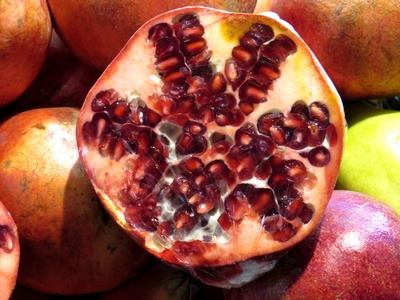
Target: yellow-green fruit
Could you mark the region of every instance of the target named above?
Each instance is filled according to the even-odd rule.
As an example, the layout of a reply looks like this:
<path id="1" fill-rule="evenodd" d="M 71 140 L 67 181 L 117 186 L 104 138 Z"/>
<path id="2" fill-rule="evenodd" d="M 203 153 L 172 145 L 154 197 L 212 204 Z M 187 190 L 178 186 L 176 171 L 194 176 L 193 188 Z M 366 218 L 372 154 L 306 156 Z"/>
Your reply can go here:
<path id="1" fill-rule="evenodd" d="M 400 215 L 400 112 L 388 110 L 383 110 L 370 107 L 364 104 L 353 104 L 347 106 L 347 119 L 349 126 L 345 143 L 345 149 L 336 188 L 357 191 L 371 196 L 389 205 Z"/>

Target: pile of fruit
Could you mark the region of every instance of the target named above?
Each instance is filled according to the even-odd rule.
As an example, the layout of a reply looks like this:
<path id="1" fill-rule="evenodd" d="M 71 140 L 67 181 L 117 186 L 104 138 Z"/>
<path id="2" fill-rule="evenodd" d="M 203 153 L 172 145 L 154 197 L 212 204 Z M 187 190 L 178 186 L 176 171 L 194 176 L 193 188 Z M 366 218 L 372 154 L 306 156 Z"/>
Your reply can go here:
<path id="1" fill-rule="evenodd" d="M 220 1 L 114 1 L 0 0 L 0 299 L 227 299 L 400 299 L 400 111 L 400 4 L 393 1 L 286 0 Z"/>

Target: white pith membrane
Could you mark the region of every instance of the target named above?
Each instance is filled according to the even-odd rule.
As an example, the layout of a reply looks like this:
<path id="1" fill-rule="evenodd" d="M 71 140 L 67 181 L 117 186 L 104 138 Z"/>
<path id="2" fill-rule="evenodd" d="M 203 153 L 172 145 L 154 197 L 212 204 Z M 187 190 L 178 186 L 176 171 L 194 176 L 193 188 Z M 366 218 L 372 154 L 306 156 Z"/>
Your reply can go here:
<path id="1" fill-rule="evenodd" d="M 15 285 L 18 271 L 20 254 L 19 244 L 17 230 L 16 226 L 10 214 L 2 203 L 0 203 L 0 288 L 0 298 L 8 299 Z"/>
<path id="2" fill-rule="evenodd" d="M 316 226 L 320 220 L 335 183 L 339 162 L 341 158 L 344 126 L 344 117 L 339 96 L 317 61 L 304 44 L 288 25 L 273 15 L 266 16 L 228 13 L 221 11 L 196 7 L 188 7 L 159 16 L 145 24 L 132 38 L 94 86 L 88 95 L 82 109 L 77 128 L 78 145 L 82 161 L 97 192 L 107 208 L 119 224 L 137 240 L 141 242 L 146 249 L 167 262 L 187 268 L 224 266 L 236 263 L 240 266 L 241 272 L 219 283 L 211 280 L 205 282 L 223 287 L 241 286 L 273 268 L 275 260 L 249 260 L 252 258 L 272 254 L 289 248 L 305 238 Z M 260 116 L 275 109 L 284 113 L 289 112 L 295 102 L 301 100 L 308 104 L 317 101 L 326 105 L 329 109 L 330 123 L 335 125 L 338 140 L 331 146 L 326 138 L 322 145 L 330 150 L 330 162 L 325 167 L 315 167 L 299 152 L 307 152 L 308 147 L 298 151 L 284 146 L 277 146 L 274 155 L 279 154 L 284 160 L 295 159 L 306 166 L 308 174 L 302 185 L 296 186 L 306 205 L 314 211 L 312 219 L 305 225 L 298 217 L 289 221 L 297 230 L 293 237 L 285 241 L 274 240 L 269 232 L 261 225 L 263 218 L 250 209 L 240 222 L 236 222 L 228 229 L 222 229 L 217 221 L 224 209 L 223 200 L 238 183 L 250 183 L 256 187 L 268 188 L 268 180 L 260 180 L 254 177 L 245 181 L 238 180 L 231 188 L 224 187 L 221 193 L 221 202 L 209 213 L 208 226 L 201 226 L 200 222 L 189 231 L 178 230 L 171 236 L 160 235 L 157 231 L 149 232 L 127 221 L 125 217 L 126 205 L 119 200 L 119 193 L 125 182 L 125 173 L 131 166 L 128 159 L 138 159 L 134 154 L 126 154 L 117 160 L 107 156 L 102 156 L 95 145 L 98 140 L 86 144 L 82 129 L 84 124 L 91 121 L 94 114 L 91 108 L 91 102 L 99 92 L 110 89 L 117 91 L 121 97 L 132 104 L 138 101 L 146 103 L 147 107 L 159 112 L 155 106 L 157 95 L 162 95 L 162 80 L 155 68 L 155 47 L 148 39 L 149 29 L 156 24 L 165 22 L 171 24 L 181 16 L 187 14 L 193 14 L 197 16 L 205 30 L 203 37 L 207 42 L 207 47 L 212 53 L 210 61 L 214 68 L 214 72 L 224 72 L 225 61 L 231 57 L 231 49 L 239 44 L 238 39 L 255 23 L 262 23 L 271 26 L 275 35 L 284 34 L 297 44 L 297 51 L 280 64 L 280 77 L 274 81 L 268 92 L 267 101 L 256 105 L 254 110 L 240 126 L 220 126 L 213 122 L 208 124 L 205 136 L 210 137 L 213 132 L 223 133 L 234 141 L 235 132 L 248 121 L 256 126 Z M 154 129 L 158 136 L 162 134 L 168 138 L 173 146 L 181 132 L 181 128 L 163 119 Z M 158 223 L 172 218 L 177 207 L 173 207 L 168 199 L 164 198 L 158 204 L 161 210 Z M 200 158 L 204 164 L 220 159 L 226 162 L 226 155 L 212 153 L 208 137 L 208 148 L 204 153 L 192 155 Z M 167 162 L 169 166 L 177 164 L 183 156 L 175 155 L 175 147 L 170 147 Z M 183 252 L 173 247 L 176 241 L 180 241 L 189 246 L 195 241 L 194 250 Z M 177 174 L 167 175 L 164 171 L 163 182 L 170 184 Z M 229 83 L 226 92 L 234 94 L 238 102 L 238 89 L 234 92 Z M 175 129 L 168 135 L 168 126 Z M 234 36 L 228 39 L 228 32 Z"/>

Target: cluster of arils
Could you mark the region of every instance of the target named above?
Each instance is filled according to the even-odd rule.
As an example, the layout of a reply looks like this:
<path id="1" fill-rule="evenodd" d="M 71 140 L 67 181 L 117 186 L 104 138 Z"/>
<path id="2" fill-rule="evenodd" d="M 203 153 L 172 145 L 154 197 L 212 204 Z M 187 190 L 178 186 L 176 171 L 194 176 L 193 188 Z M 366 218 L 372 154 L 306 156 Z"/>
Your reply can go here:
<path id="1" fill-rule="evenodd" d="M 225 62 L 225 73 L 215 72 L 211 60 L 212 55 L 203 36 L 205 30 L 196 15 L 184 15 L 175 24 L 161 23 L 154 25 L 149 31 L 148 38 L 155 51 L 155 67 L 162 81 L 162 94 L 149 96 L 153 101 L 124 100 L 115 90 L 100 91 L 91 102 L 94 114 L 91 121 L 84 124 L 84 136 L 88 144 L 97 141 L 100 154 L 118 160 L 127 155 L 124 167 L 124 187 L 119 193 L 119 199 L 126 207 L 126 221 L 133 226 L 152 232 L 157 232 L 168 239 L 213 241 L 246 217 L 258 219 L 263 228 L 276 240 L 286 241 L 294 235 L 301 224 L 309 222 L 314 211 L 305 204 L 302 193 L 304 182 L 314 181 L 303 159 L 308 158 L 310 166 L 323 167 L 330 162 L 330 153 L 327 146 L 335 140 L 335 127 L 331 125 L 328 107 L 321 101 L 315 101 L 308 104 L 302 101 L 295 102 L 288 113 L 275 109 L 258 115 L 254 125 L 249 118 L 260 103 L 267 101 L 268 93 L 274 81 L 280 77 L 280 67 L 297 49 L 296 44 L 288 37 L 281 34 L 276 36 L 269 25 L 254 23 L 239 40 L 240 44 L 232 49 L 231 57 Z M 297 154 L 291 157 L 284 155 L 289 150 Z"/>

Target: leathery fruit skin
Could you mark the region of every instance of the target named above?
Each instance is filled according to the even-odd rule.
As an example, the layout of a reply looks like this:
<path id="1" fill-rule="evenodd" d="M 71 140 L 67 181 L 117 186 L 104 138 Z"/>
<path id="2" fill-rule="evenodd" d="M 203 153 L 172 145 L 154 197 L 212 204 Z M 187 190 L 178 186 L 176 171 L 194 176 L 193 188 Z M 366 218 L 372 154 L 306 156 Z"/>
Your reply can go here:
<path id="1" fill-rule="evenodd" d="M 225 293 L 225 300 L 255 299 L 253 300 L 276 299 L 325 299 L 329 300 L 338 299 L 399 299 L 400 259 L 399 245 L 400 239 L 400 219 L 389 207 L 363 194 L 350 191 L 335 190 L 329 203 L 324 217 L 320 226 L 310 237 L 297 247 L 291 250 L 287 256 L 282 259 L 271 273 L 239 289 L 231 290 Z"/>
<path id="2" fill-rule="evenodd" d="M 91 0 L 81 0 L 69 1 L 49 0 L 49 5 L 57 27 L 57 31 L 72 51 L 83 61 L 90 65 L 102 70 L 107 66 L 123 47 L 133 33 L 143 24 L 148 20 L 162 13 L 175 8 L 192 5 L 200 5 L 240 12 L 253 12 L 257 4 L 256 0 L 245 1 L 233 0 L 178 0 L 169 1 L 157 0 L 142 1 L 134 0 L 107 0 L 103 1 Z"/>
<path id="3" fill-rule="evenodd" d="M 51 35 L 51 22 L 46 0 L 28 0 L 24 1 L 4 0 L 0 2 L 0 67 L 0 108 L 14 100 L 29 86 L 36 76 L 40 69 L 44 61 Z"/>
<path id="4" fill-rule="evenodd" d="M 77 294 L 97 292 L 113 288 L 131 277 L 143 266 L 147 256 L 107 215 L 101 205 L 79 161 L 75 135 L 75 127 L 79 111 L 77 108 L 59 108 L 39 109 L 23 112 L 3 122 L 0 126 L 0 189 L 1 201 L 6 205 L 13 216 L 19 231 L 22 253 L 18 280 L 20 284 L 42 292 L 62 294 Z"/>
<path id="5" fill-rule="evenodd" d="M 261 15 L 233 13 L 201 7 L 186 7 L 159 15 L 142 26 L 101 76 L 89 93 L 82 108 L 77 127 L 77 140 L 81 160 L 95 189 L 109 212 L 126 231 L 152 254 L 168 263 L 187 270 L 207 284 L 228 288 L 243 285 L 273 268 L 278 257 L 309 235 L 320 221 L 336 180 L 342 152 L 344 129 L 344 118 L 340 99 L 332 84 L 309 49 L 289 25 L 274 14 Z"/>
<path id="6" fill-rule="evenodd" d="M 375 1 L 353 0 L 354 1 L 324 0 L 309 1 L 305 0 L 270 0 L 265 8 L 278 13 L 281 18 L 289 22 L 312 49 L 331 78 L 341 95 L 344 99 L 377 98 L 384 98 L 400 94 L 400 54 L 398 42 L 400 38 L 400 3 L 396 1 L 379 0 Z"/>

